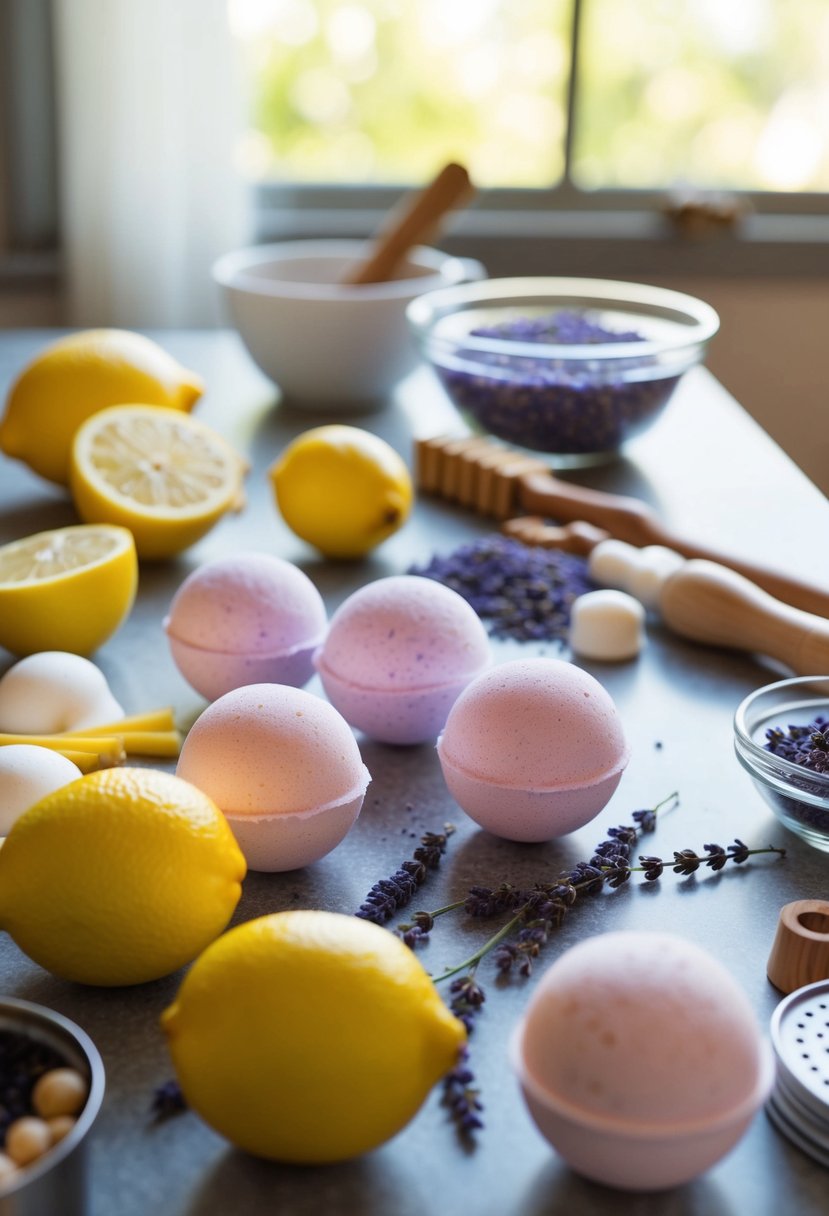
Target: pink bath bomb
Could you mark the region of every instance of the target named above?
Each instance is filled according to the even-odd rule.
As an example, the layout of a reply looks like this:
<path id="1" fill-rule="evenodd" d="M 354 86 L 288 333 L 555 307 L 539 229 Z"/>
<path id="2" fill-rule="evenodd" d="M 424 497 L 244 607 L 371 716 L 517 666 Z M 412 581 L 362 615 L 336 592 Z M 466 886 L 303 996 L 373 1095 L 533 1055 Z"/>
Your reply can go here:
<path id="1" fill-rule="evenodd" d="M 768 1094 L 774 1070 L 772 1060 L 747 997 L 721 963 L 697 945 L 676 936 L 657 932 L 623 931 L 594 936 L 568 950 L 551 965 L 534 994 L 513 1042 L 513 1062 L 531 1113 L 543 1134 L 577 1171 L 600 1182 L 629 1189 L 659 1189 L 684 1183 L 711 1166 L 735 1144 Z"/>
<path id="2" fill-rule="evenodd" d="M 351 729 L 339 713 L 326 701 L 300 689 L 274 683 L 244 686 L 220 697 L 201 714 L 186 737 L 175 772 L 209 795 L 225 814 L 251 870 L 280 871 L 299 868 L 323 857 L 341 842 L 359 814 L 370 779 Z"/>
<path id="3" fill-rule="evenodd" d="M 438 754 L 446 784 L 459 805 L 478 824 L 496 835 L 518 841 L 543 841 L 569 833 L 590 821 L 608 802 L 630 757 L 618 713 L 610 695 L 593 676 L 571 663 L 555 659 L 533 658 L 503 663 L 479 675 L 457 698 L 438 743 Z"/>
<path id="4" fill-rule="evenodd" d="M 457 696 L 491 661 L 489 639 L 479 617 L 459 594 L 433 580 L 417 576 L 401 575 L 375 580 L 352 594 L 333 614 L 325 641 L 313 659 L 328 697 L 351 725 L 375 740 L 395 744 L 414 744 L 436 739 Z"/>
<path id="5" fill-rule="evenodd" d="M 176 593 L 164 623 L 173 659 L 187 682 L 210 701 L 237 687 L 266 681 L 302 687 L 313 674 L 312 654 L 324 636 L 327 620 L 323 599 L 312 581 L 298 567 L 276 556 L 251 551 L 210 561 L 189 574 Z"/>

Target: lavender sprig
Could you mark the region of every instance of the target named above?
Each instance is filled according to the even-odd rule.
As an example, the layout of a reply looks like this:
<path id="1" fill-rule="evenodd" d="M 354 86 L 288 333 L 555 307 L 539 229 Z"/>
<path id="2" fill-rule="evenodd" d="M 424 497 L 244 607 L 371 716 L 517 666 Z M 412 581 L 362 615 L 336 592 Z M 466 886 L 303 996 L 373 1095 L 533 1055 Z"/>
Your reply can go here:
<path id="1" fill-rule="evenodd" d="M 425 881 L 431 871 L 437 868 L 444 853 L 449 839 L 455 830 L 453 825 L 445 824 L 443 833 L 426 832 L 421 838 L 420 844 L 414 851 L 412 858 L 406 861 L 388 878 L 380 880 L 374 884 L 355 915 L 380 925 L 385 924 L 395 916 L 397 912 L 408 904 Z"/>

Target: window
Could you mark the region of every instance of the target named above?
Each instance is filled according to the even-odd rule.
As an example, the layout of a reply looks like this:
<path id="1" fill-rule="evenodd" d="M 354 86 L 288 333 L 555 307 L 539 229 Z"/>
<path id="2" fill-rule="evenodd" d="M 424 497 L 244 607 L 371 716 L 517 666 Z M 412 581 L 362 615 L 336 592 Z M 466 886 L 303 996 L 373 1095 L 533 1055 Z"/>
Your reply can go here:
<path id="1" fill-rule="evenodd" d="M 482 189 L 476 207 L 456 225 L 460 236 L 522 240 L 561 235 L 571 241 L 614 238 L 662 242 L 687 218 L 721 242 L 734 230 L 751 242 L 751 273 L 769 269 L 765 251 L 782 240 L 791 256 L 790 273 L 815 273 L 814 245 L 829 246 L 829 9 L 824 0 L 411 0 L 228 0 L 231 26 L 243 49 L 251 86 L 252 120 L 241 154 L 244 171 L 259 184 L 261 236 L 297 235 L 318 230 L 356 231 L 370 223 L 366 207 L 382 211 L 403 185 L 425 181 L 446 159 L 461 159 Z M 722 251 L 694 256 L 694 270 L 722 264 Z"/>

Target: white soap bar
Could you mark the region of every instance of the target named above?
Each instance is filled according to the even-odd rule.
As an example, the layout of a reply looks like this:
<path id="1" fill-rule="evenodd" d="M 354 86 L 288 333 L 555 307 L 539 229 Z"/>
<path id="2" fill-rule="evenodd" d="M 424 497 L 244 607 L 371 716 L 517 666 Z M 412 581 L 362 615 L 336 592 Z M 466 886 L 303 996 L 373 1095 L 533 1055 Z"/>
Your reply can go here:
<path id="1" fill-rule="evenodd" d="M 588 593 L 576 598 L 571 607 L 569 640 L 571 648 L 575 653 L 587 658 L 606 661 L 621 661 L 637 657 L 644 642 L 645 610 L 641 603 L 625 592 L 614 589 L 604 589 Z"/>

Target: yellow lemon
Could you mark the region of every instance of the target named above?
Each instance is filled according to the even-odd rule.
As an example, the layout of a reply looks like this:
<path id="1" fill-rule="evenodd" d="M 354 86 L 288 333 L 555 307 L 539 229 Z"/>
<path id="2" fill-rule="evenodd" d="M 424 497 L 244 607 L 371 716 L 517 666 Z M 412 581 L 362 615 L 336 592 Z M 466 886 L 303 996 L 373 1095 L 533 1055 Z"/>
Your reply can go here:
<path id="1" fill-rule="evenodd" d="M 449 1012 L 415 954 L 387 930 L 351 916 L 320 911 L 288 911 L 265 916 L 236 927 L 214 942 L 195 962 L 162 1019 L 178 1080 L 187 1103 L 208 1123 L 238 1147 L 267 1158 L 294 1163 L 326 1163 L 344 1160 L 371 1150 L 397 1133 L 416 1113 L 433 1085 L 454 1066 L 466 1034 L 462 1023 Z"/>
<path id="2" fill-rule="evenodd" d="M 9 392 L 0 431 L 0 450 L 25 462 L 40 476 L 64 485 L 68 484 L 71 441 L 79 425 L 93 413 L 114 404 L 138 402 L 189 411 L 204 391 L 202 379 L 182 366 L 153 340 L 133 332 L 111 328 L 76 332 L 49 345 L 22 371 Z"/>
<path id="3" fill-rule="evenodd" d="M 72 446 L 70 486 L 77 511 L 86 522 L 105 522 L 125 526 L 133 533 L 139 558 L 155 559 L 169 557 L 192 545 L 210 530 L 226 512 L 241 506 L 245 462 L 217 432 L 198 420 L 174 410 L 144 405 L 121 405 L 97 412 L 78 428 Z"/>
<path id="4" fill-rule="evenodd" d="M 66 651 L 88 656 L 111 636 L 129 614 L 136 594 L 138 575 L 137 555 L 132 534 L 124 528 L 104 525 L 79 525 L 34 534 L 0 547 L 0 645 L 20 657 L 41 651 Z"/>
<path id="5" fill-rule="evenodd" d="M 60 977 L 82 983 L 105 986 L 137 984 L 165 976 L 190 961 L 224 930 L 239 900 L 246 865 L 224 816 L 209 798 L 186 781 L 155 769 L 106 769 L 83 776 L 42 799 L 16 820 L 0 852 L 0 924 L 31 959 Z"/>
<path id="6" fill-rule="evenodd" d="M 413 497 L 412 480 L 403 459 L 390 445 L 376 435 L 356 427 L 334 424 L 310 429 L 289 444 L 269 471 L 279 509 L 289 529 L 328 557 L 353 559 L 363 556 L 400 528 L 409 515 Z"/>

